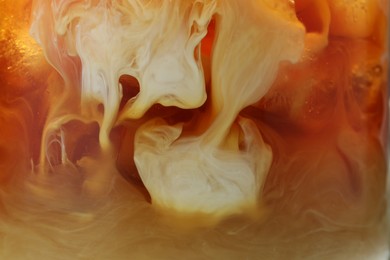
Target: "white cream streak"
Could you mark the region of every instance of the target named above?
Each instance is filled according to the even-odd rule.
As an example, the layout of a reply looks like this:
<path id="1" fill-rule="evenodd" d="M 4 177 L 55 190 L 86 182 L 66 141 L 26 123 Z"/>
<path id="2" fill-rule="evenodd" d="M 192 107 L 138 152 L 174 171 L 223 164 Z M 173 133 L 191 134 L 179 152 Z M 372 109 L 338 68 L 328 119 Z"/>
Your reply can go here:
<path id="1" fill-rule="evenodd" d="M 237 117 L 242 109 L 258 101 L 268 90 L 275 78 L 280 61 L 296 62 L 302 54 L 305 30 L 295 16 L 294 7 L 289 1 L 249 0 L 199 0 L 143 1 L 139 0 L 117 1 L 52 1 L 36 0 L 36 19 L 31 30 L 34 36 L 45 48 L 46 55 L 65 79 L 68 88 L 63 91 L 70 97 L 75 90 L 80 92 L 80 114 L 88 121 L 97 121 L 100 126 L 99 142 L 103 150 L 110 152 L 109 134 L 113 126 L 126 120 L 140 118 L 154 104 L 159 103 L 165 106 L 176 106 L 183 109 L 197 108 L 205 102 L 206 96 L 204 77 L 200 56 L 201 40 L 205 37 L 209 23 L 214 15 L 217 25 L 212 57 L 210 111 L 213 123 L 198 136 L 182 136 L 182 125 L 168 125 L 161 119 L 152 120 L 137 131 L 135 142 L 135 161 L 140 175 L 152 198 L 153 204 L 181 212 L 198 212 L 222 215 L 240 212 L 244 209 L 256 207 L 262 187 L 272 161 L 271 148 L 265 144 L 256 126 L 248 119 Z M 129 100 L 119 114 L 119 107 L 122 97 L 122 87 L 118 79 L 124 74 L 134 76 L 140 82 L 140 91 L 137 96 Z M 81 73 L 75 73 L 61 62 L 79 56 L 81 63 Z M 66 122 L 69 116 L 54 113 L 57 122 Z M 52 11 L 52 15 L 45 18 L 39 14 Z M 53 38 L 53 42 L 47 42 L 47 34 Z M 73 63 L 73 69 L 77 71 L 77 63 Z M 99 110 L 99 104 L 103 105 L 104 111 Z M 48 19 L 49 27 L 43 19 Z"/>
<path id="2" fill-rule="evenodd" d="M 84 114 L 93 114 L 98 104 L 102 104 L 104 108 L 104 115 L 101 123 L 100 143 L 105 148 L 109 147 L 108 135 L 116 120 L 120 101 L 122 97 L 122 89 L 119 83 L 119 77 L 124 74 L 133 75 L 140 83 L 141 89 L 139 95 L 128 102 L 121 116 L 122 119 L 141 117 L 153 103 L 160 103 L 166 106 L 177 106 L 181 108 L 196 108 L 203 104 L 206 98 L 201 61 L 193 54 L 199 51 L 198 45 L 206 33 L 208 23 L 215 3 L 207 1 L 53 1 L 50 9 L 46 1 L 37 0 L 35 4 L 40 7 L 36 13 L 37 20 L 32 27 L 32 33 L 45 49 L 46 53 L 50 53 L 58 43 L 45 43 L 43 38 L 47 37 L 47 25 L 42 23 L 40 13 L 53 12 L 54 21 L 45 21 L 55 23 L 55 32 L 50 32 L 65 41 L 67 55 L 76 55 L 80 57 L 82 65 L 81 82 L 81 102 Z M 57 65 L 56 68 L 65 75 L 66 68 Z"/>

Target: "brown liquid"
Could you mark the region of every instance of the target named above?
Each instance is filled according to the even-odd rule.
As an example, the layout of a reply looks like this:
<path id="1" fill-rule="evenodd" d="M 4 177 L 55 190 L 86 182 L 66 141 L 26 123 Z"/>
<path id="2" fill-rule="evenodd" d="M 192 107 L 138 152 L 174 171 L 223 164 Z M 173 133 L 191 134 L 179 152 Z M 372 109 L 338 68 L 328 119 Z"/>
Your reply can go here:
<path id="1" fill-rule="evenodd" d="M 64 80 L 47 62 L 40 48 L 28 34 L 30 22 L 26 14 L 31 12 L 31 2 L 19 0 L 11 3 L 0 3 L 0 246 L 0 258 L 9 259 L 43 258 L 58 259 L 109 259 L 198 258 L 327 259 L 385 259 L 387 247 L 386 217 L 387 133 L 387 61 L 385 43 L 385 16 L 379 7 L 365 6 L 376 13 L 372 27 L 354 31 L 348 26 L 348 22 L 335 17 L 338 7 L 335 0 L 329 7 L 330 18 L 321 9 L 326 1 L 296 1 L 296 14 L 309 33 L 326 34 L 325 23 L 330 19 L 328 41 L 325 47 L 305 42 L 312 50 L 307 51 L 297 63 L 281 62 L 276 79 L 263 98 L 242 110 L 240 116 L 251 119 L 257 126 L 264 140 L 272 149 L 273 159 L 263 187 L 255 214 L 236 214 L 217 218 L 203 214 L 184 214 L 153 206 L 150 196 L 142 181 L 134 161 L 134 137 L 138 128 L 153 118 L 162 118 L 171 125 L 184 121 L 184 136 L 198 136 L 213 122 L 213 101 L 209 99 L 199 108 L 183 109 L 155 104 L 141 118 L 129 120 L 114 126 L 109 135 L 112 145 L 110 153 L 116 165 L 106 159 L 99 142 L 99 123 L 77 118 L 62 123 L 58 130 L 51 132 L 57 135 L 47 146 L 43 145 L 44 133 L 54 107 L 64 102 L 57 112 L 62 115 L 75 114 L 80 108 L 79 93 L 75 91 L 64 101 Z M 215 16 L 209 26 L 208 35 L 203 39 L 201 56 L 207 93 L 213 91 L 210 58 L 219 17 Z M 139 82 L 130 76 L 122 76 L 123 96 L 119 111 L 125 108 L 125 102 L 136 96 L 140 89 Z M 71 63 L 75 72 L 82 66 L 77 58 L 70 56 Z M 101 106 L 93 113 L 98 118 L 108 110 Z M 64 163 L 62 148 L 66 150 L 68 163 Z M 42 159 L 49 167 L 43 171 Z M 230 150 L 228 141 L 223 145 Z M 368 14 L 367 25 L 372 20 Z M 61 145 L 61 140 L 66 144 L 65 149 Z"/>

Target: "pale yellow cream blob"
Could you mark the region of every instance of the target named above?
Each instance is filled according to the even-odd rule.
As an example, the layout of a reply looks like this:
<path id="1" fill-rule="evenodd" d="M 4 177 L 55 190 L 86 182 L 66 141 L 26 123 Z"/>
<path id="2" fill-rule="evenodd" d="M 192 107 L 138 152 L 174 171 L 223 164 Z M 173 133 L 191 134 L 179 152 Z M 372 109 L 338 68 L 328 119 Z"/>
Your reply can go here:
<path id="1" fill-rule="evenodd" d="M 192 213 L 197 212 L 218 215 L 232 214 L 255 209 L 259 202 L 261 190 L 272 161 L 272 152 L 270 147 L 265 144 L 255 124 L 248 120 L 237 116 L 242 109 L 256 102 L 267 92 L 274 80 L 280 61 L 296 62 L 300 57 L 304 43 L 304 29 L 295 17 L 293 7 L 286 1 L 281 1 L 276 4 L 272 1 L 249 1 L 227 0 L 219 2 L 216 10 L 217 18 L 216 39 L 214 45 L 212 60 L 212 76 L 211 105 L 212 123 L 204 133 L 198 136 L 181 137 L 182 125 L 171 126 L 158 119 L 146 124 L 138 130 L 135 140 L 135 159 L 140 175 L 152 198 L 152 202 L 164 208 L 170 208 L 180 212 Z"/>

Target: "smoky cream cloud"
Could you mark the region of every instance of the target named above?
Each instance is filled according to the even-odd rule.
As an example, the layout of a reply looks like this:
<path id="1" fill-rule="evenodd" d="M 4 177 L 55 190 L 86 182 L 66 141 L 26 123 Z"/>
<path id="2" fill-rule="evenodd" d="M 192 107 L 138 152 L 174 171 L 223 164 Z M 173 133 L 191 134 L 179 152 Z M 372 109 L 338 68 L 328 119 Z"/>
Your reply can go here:
<path id="1" fill-rule="evenodd" d="M 195 121 L 209 121 L 199 126 L 196 134 L 185 132 L 183 123 L 170 125 L 162 119 L 152 119 L 137 130 L 134 142 L 134 158 L 138 172 L 155 205 L 183 212 L 197 212 L 220 215 L 236 213 L 246 209 L 254 209 L 258 203 L 262 187 L 272 161 L 272 150 L 263 140 L 261 134 L 252 121 L 238 116 L 242 109 L 260 100 L 272 85 L 281 61 L 290 62 L 298 61 L 303 50 L 305 29 L 295 16 L 294 7 L 287 0 L 277 4 L 267 1 L 218 1 L 214 0 L 194 1 L 102 1 L 98 2 L 68 1 L 53 1 L 50 5 L 37 2 L 36 17 L 31 30 L 51 60 L 59 41 L 63 42 L 61 55 L 80 58 L 80 63 L 74 82 L 78 83 L 81 109 L 78 117 L 88 117 L 100 125 L 99 141 L 103 150 L 110 150 L 109 134 L 112 128 L 123 121 L 140 118 L 153 105 L 174 106 L 184 109 L 193 109 L 202 106 L 207 98 L 210 103 L 207 116 L 199 115 Z M 205 80 L 201 59 L 202 41 L 206 35 L 208 26 L 213 18 L 216 24 L 215 38 L 211 60 L 211 90 L 206 95 Z M 133 76 L 139 83 L 139 93 L 125 104 L 123 109 L 119 110 L 123 90 L 119 80 L 122 75 Z M 40 34 L 48 28 L 50 34 L 54 34 L 57 40 L 46 45 Z M 56 67 L 62 74 L 75 76 L 66 67 L 60 64 Z M 47 12 L 52 16 L 41 16 Z M 51 27 L 46 26 L 47 22 L 52 23 Z M 43 23 L 42 19 L 52 19 Z"/>

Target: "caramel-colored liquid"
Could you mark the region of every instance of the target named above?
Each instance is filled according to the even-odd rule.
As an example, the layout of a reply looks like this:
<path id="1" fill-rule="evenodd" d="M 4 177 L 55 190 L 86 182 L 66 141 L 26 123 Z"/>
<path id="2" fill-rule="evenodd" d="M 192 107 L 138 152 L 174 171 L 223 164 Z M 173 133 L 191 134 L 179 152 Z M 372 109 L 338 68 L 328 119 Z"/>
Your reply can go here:
<path id="1" fill-rule="evenodd" d="M 208 99 L 199 108 L 185 109 L 155 104 L 140 118 L 128 120 L 114 125 L 109 135 L 111 143 L 110 157 L 115 163 L 102 161 L 102 148 L 99 142 L 99 123 L 92 121 L 73 119 L 62 124 L 56 140 L 65 140 L 65 148 L 57 141 L 43 146 L 44 136 L 53 108 L 62 102 L 67 103 L 59 108 L 58 115 L 75 114 L 80 107 L 79 92 L 70 99 L 63 102 L 65 79 L 47 61 L 40 46 L 29 36 L 31 1 L 19 0 L 0 4 L 0 259 L 170 259 L 174 258 L 211 259 L 386 259 L 388 252 L 388 239 L 386 211 L 388 90 L 387 79 L 386 18 L 381 1 L 364 1 L 367 12 L 365 25 L 353 31 L 348 20 L 334 16 L 343 14 L 337 1 L 296 1 L 296 15 L 305 27 L 307 35 L 326 35 L 327 42 L 323 45 L 307 37 L 304 54 L 297 63 L 281 62 L 271 87 L 261 99 L 242 110 L 239 115 L 254 122 L 266 143 L 272 149 L 272 162 L 259 196 L 258 208 L 254 214 L 235 214 L 217 218 L 203 214 L 184 214 L 155 206 L 134 162 L 134 141 L 137 130 L 150 119 L 161 118 L 171 125 L 184 123 L 183 136 L 196 136 L 203 133 L 215 120 L 212 100 Z M 212 53 L 219 19 L 216 15 L 208 26 L 208 33 L 202 41 L 201 60 L 203 66 L 206 92 L 210 94 L 213 88 Z M 139 93 L 141 84 L 133 77 L 124 74 L 120 79 L 124 92 L 118 111 L 124 111 L 126 103 Z M 70 55 L 74 67 L 67 69 L 80 74 L 81 61 Z M 102 179 L 94 179 L 95 172 L 107 172 Z M 42 170 L 42 160 L 49 165 L 50 170 Z M 62 148 L 66 150 L 68 164 L 64 162 Z M 107 109 L 99 107 L 96 114 L 103 114 Z"/>

